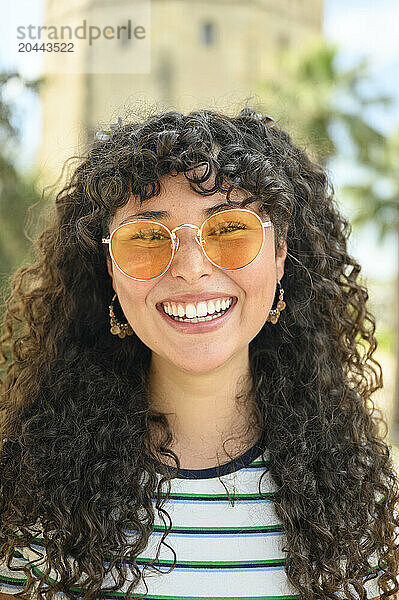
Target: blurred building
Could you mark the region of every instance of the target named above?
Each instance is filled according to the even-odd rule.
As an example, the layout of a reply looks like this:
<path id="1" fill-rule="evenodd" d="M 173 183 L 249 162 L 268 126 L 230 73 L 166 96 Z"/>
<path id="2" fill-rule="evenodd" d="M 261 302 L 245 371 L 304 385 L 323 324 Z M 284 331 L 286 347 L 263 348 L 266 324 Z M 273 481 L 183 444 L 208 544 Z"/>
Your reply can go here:
<path id="1" fill-rule="evenodd" d="M 131 105 L 142 102 L 160 109 L 173 108 L 186 112 L 195 108 L 207 107 L 230 111 L 255 93 L 257 83 L 264 80 L 279 67 L 275 50 L 298 49 L 311 39 L 322 36 L 323 0 L 160 0 L 151 0 L 151 17 L 150 40 L 151 65 L 149 73 L 91 73 L 69 74 L 55 73 L 47 75 L 41 96 L 43 129 L 37 164 L 41 171 L 43 184 L 54 183 L 66 158 L 84 150 L 86 143 L 101 126 L 113 121 Z M 46 0 L 46 23 L 51 23 L 73 12 L 94 20 L 105 10 L 112 10 L 115 19 L 128 3 L 131 10 L 135 3 L 121 0 L 72 0 L 68 4 L 58 0 Z M 122 38 L 114 50 L 114 65 L 129 55 L 129 45 L 135 41 Z"/>

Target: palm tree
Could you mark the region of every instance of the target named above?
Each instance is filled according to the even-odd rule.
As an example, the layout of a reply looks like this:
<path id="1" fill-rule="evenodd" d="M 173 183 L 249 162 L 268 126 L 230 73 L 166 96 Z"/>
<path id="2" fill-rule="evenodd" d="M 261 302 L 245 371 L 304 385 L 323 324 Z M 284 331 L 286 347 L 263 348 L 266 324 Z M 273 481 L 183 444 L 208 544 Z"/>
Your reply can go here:
<path id="1" fill-rule="evenodd" d="M 346 158 L 365 174 L 361 182 L 343 187 L 341 191 L 357 204 L 357 215 L 351 221 L 353 228 L 360 227 L 372 219 L 378 228 L 380 241 L 390 232 L 395 232 L 399 240 L 399 129 L 389 138 L 371 124 L 367 111 L 372 106 L 387 108 L 394 101 L 391 97 L 375 92 L 371 95 L 365 91 L 371 78 L 367 59 L 360 60 L 355 66 L 345 69 L 339 68 L 339 51 L 337 46 L 324 42 L 318 42 L 306 47 L 304 51 L 296 54 L 286 52 L 277 56 L 278 72 L 268 80 L 260 82 L 257 91 L 262 99 L 256 108 L 262 112 L 279 115 L 278 121 L 292 131 L 295 141 L 305 146 L 313 158 L 326 166 L 335 157 Z M 395 422 L 399 433 L 399 333 L 397 333 L 396 358 L 396 411 Z M 396 288 L 399 306 L 399 275 Z M 399 329 L 399 309 L 396 322 Z"/>
<path id="2" fill-rule="evenodd" d="M 357 163 L 366 164 L 373 160 L 374 150 L 384 146 L 385 140 L 384 134 L 370 124 L 369 118 L 364 113 L 372 105 L 388 106 L 393 101 L 388 95 L 378 94 L 368 97 L 364 90 L 364 85 L 370 78 L 367 59 L 361 60 L 354 67 L 344 70 L 339 67 L 339 52 L 337 46 L 326 42 L 313 43 L 299 53 L 285 52 L 277 55 L 278 73 L 267 80 L 260 82 L 257 89 L 262 99 L 259 109 L 271 114 L 278 114 L 280 122 L 290 128 L 299 143 L 305 144 L 314 157 L 321 163 L 326 163 L 329 159 L 342 153 L 342 148 L 337 147 L 337 132 L 345 136 L 349 142 Z"/>

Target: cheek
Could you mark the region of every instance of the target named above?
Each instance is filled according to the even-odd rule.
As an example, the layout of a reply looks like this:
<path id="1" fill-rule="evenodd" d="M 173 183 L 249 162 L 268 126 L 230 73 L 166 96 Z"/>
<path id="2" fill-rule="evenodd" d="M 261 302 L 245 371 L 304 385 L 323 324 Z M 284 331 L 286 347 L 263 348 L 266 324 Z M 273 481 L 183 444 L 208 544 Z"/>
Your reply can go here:
<path id="1" fill-rule="evenodd" d="M 262 318 L 266 319 L 273 303 L 277 283 L 276 266 L 272 258 L 265 256 L 262 260 L 256 261 L 242 270 L 235 273 L 234 278 L 236 284 L 244 293 L 244 301 L 246 309 L 246 313 L 253 318 L 253 311 L 258 315 L 257 320 Z"/>
<path id="2" fill-rule="evenodd" d="M 146 308 L 146 298 L 151 289 L 155 286 L 150 282 L 139 282 L 129 279 L 121 274 L 122 276 L 114 275 L 115 290 L 118 295 L 119 302 L 122 308 L 124 314 L 135 332 L 138 332 L 144 322 L 143 315 Z"/>

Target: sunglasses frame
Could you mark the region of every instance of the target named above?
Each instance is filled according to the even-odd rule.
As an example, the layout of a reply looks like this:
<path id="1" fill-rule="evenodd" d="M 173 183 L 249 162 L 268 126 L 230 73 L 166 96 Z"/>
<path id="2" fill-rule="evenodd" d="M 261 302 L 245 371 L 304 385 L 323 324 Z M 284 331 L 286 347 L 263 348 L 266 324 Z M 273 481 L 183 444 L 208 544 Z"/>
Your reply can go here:
<path id="1" fill-rule="evenodd" d="M 238 270 L 244 268 L 253 262 L 257 257 L 263 248 L 265 237 L 265 228 L 273 226 L 270 220 L 266 221 L 262 221 L 258 214 L 251 210 L 242 208 L 233 208 L 219 211 L 207 218 L 200 227 L 196 225 L 187 223 L 179 225 L 171 230 L 165 225 L 157 221 L 146 219 L 136 219 L 120 225 L 113 230 L 108 238 L 102 238 L 102 244 L 108 244 L 111 258 L 117 269 L 127 277 L 137 281 L 148 281 L 160 277 L 168 270 L 179 247 L 180 239 L 175 232 L 184 227 L 189 227 L 197 230 L 195 239 L 208 261 L 218 268 L 225 270 Z M 206 253 L 202 241 L 202 233 L 204 225 L 211 219 L 216 216 L 224 212 L 240 211 L 253 214 L 259 221 L 262 227 L 262 243 L 259 250 L 255 256 L 248 264 L 241 267 L 231 269 L 222 267 L 213 262 Z M 166 268 L 158 275 L 151 278 L 145 279 L 136 278 L 124 272 L 119 266 L 113 255 L 111 243 L 114 235 L 120 228 L 136 222 L 144 222 L 159 225 L 165 229 L 171 236 L 173 246 L 171 258 Z"/>

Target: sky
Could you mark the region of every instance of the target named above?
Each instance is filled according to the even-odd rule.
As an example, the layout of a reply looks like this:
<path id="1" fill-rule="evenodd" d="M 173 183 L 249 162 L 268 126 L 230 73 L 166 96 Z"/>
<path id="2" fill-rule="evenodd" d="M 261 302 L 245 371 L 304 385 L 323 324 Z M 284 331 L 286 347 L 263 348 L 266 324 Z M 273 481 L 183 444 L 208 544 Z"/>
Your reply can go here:
<path id="1" fill-rule="evenodd" d="M 399 22 L 399 0 L 325 0 L 323 29 L 326 38 L 339 44 L 339 61 L 343 68 L 353 65 L 362 57 L 369 57 L 371 77 L 370 91 L 378 90 L 393 95 L 396 101 L 389 112 L 378 109 L 371 112 L 369 116 L 375 126 L 387 133 L 393 130 L 393 125 L 399 126 L 399 44 L 397 34 L 397 26 Z M 15 28 L 22 22 L 41 23 L 43 20 L 44 0 L 19 0 L 10 5 L 9 0 L 0 0 L 3 17 L 1 21 L 0 69 L 16 67 L 23 76 L 30 78 L 40 74 L 40 67 L 31 63 L 28 55 L 15 53 Z M 375 228 L 371 224 L 361 232 L 354 232 L 350 239 L 350 251 L 363 266 L 364 274 L 372 278 L 381 279 L 394 278 L 398 269 L 397 258 L 398 254 L 397 241 L 393 236 L 387 238 L 382 245 L 378 245 Z M 19 85 L 15 83 L 7 88 L 7 96 L 17 104 L 15 123 L 22 130 L 22 146 L 19 158 L 19 164 L 32 165 L 40 139 L 41 131 L 41 103 L 30 94 L 22 94 Z M 335 187 L 339 195 L 339 186 L 353 180 L 353 169 L 347 161 L 337 161 L 332 163 L 330 172 Z M 352 211 L 348 205 L 344 211 L 349 219 Z"/>

